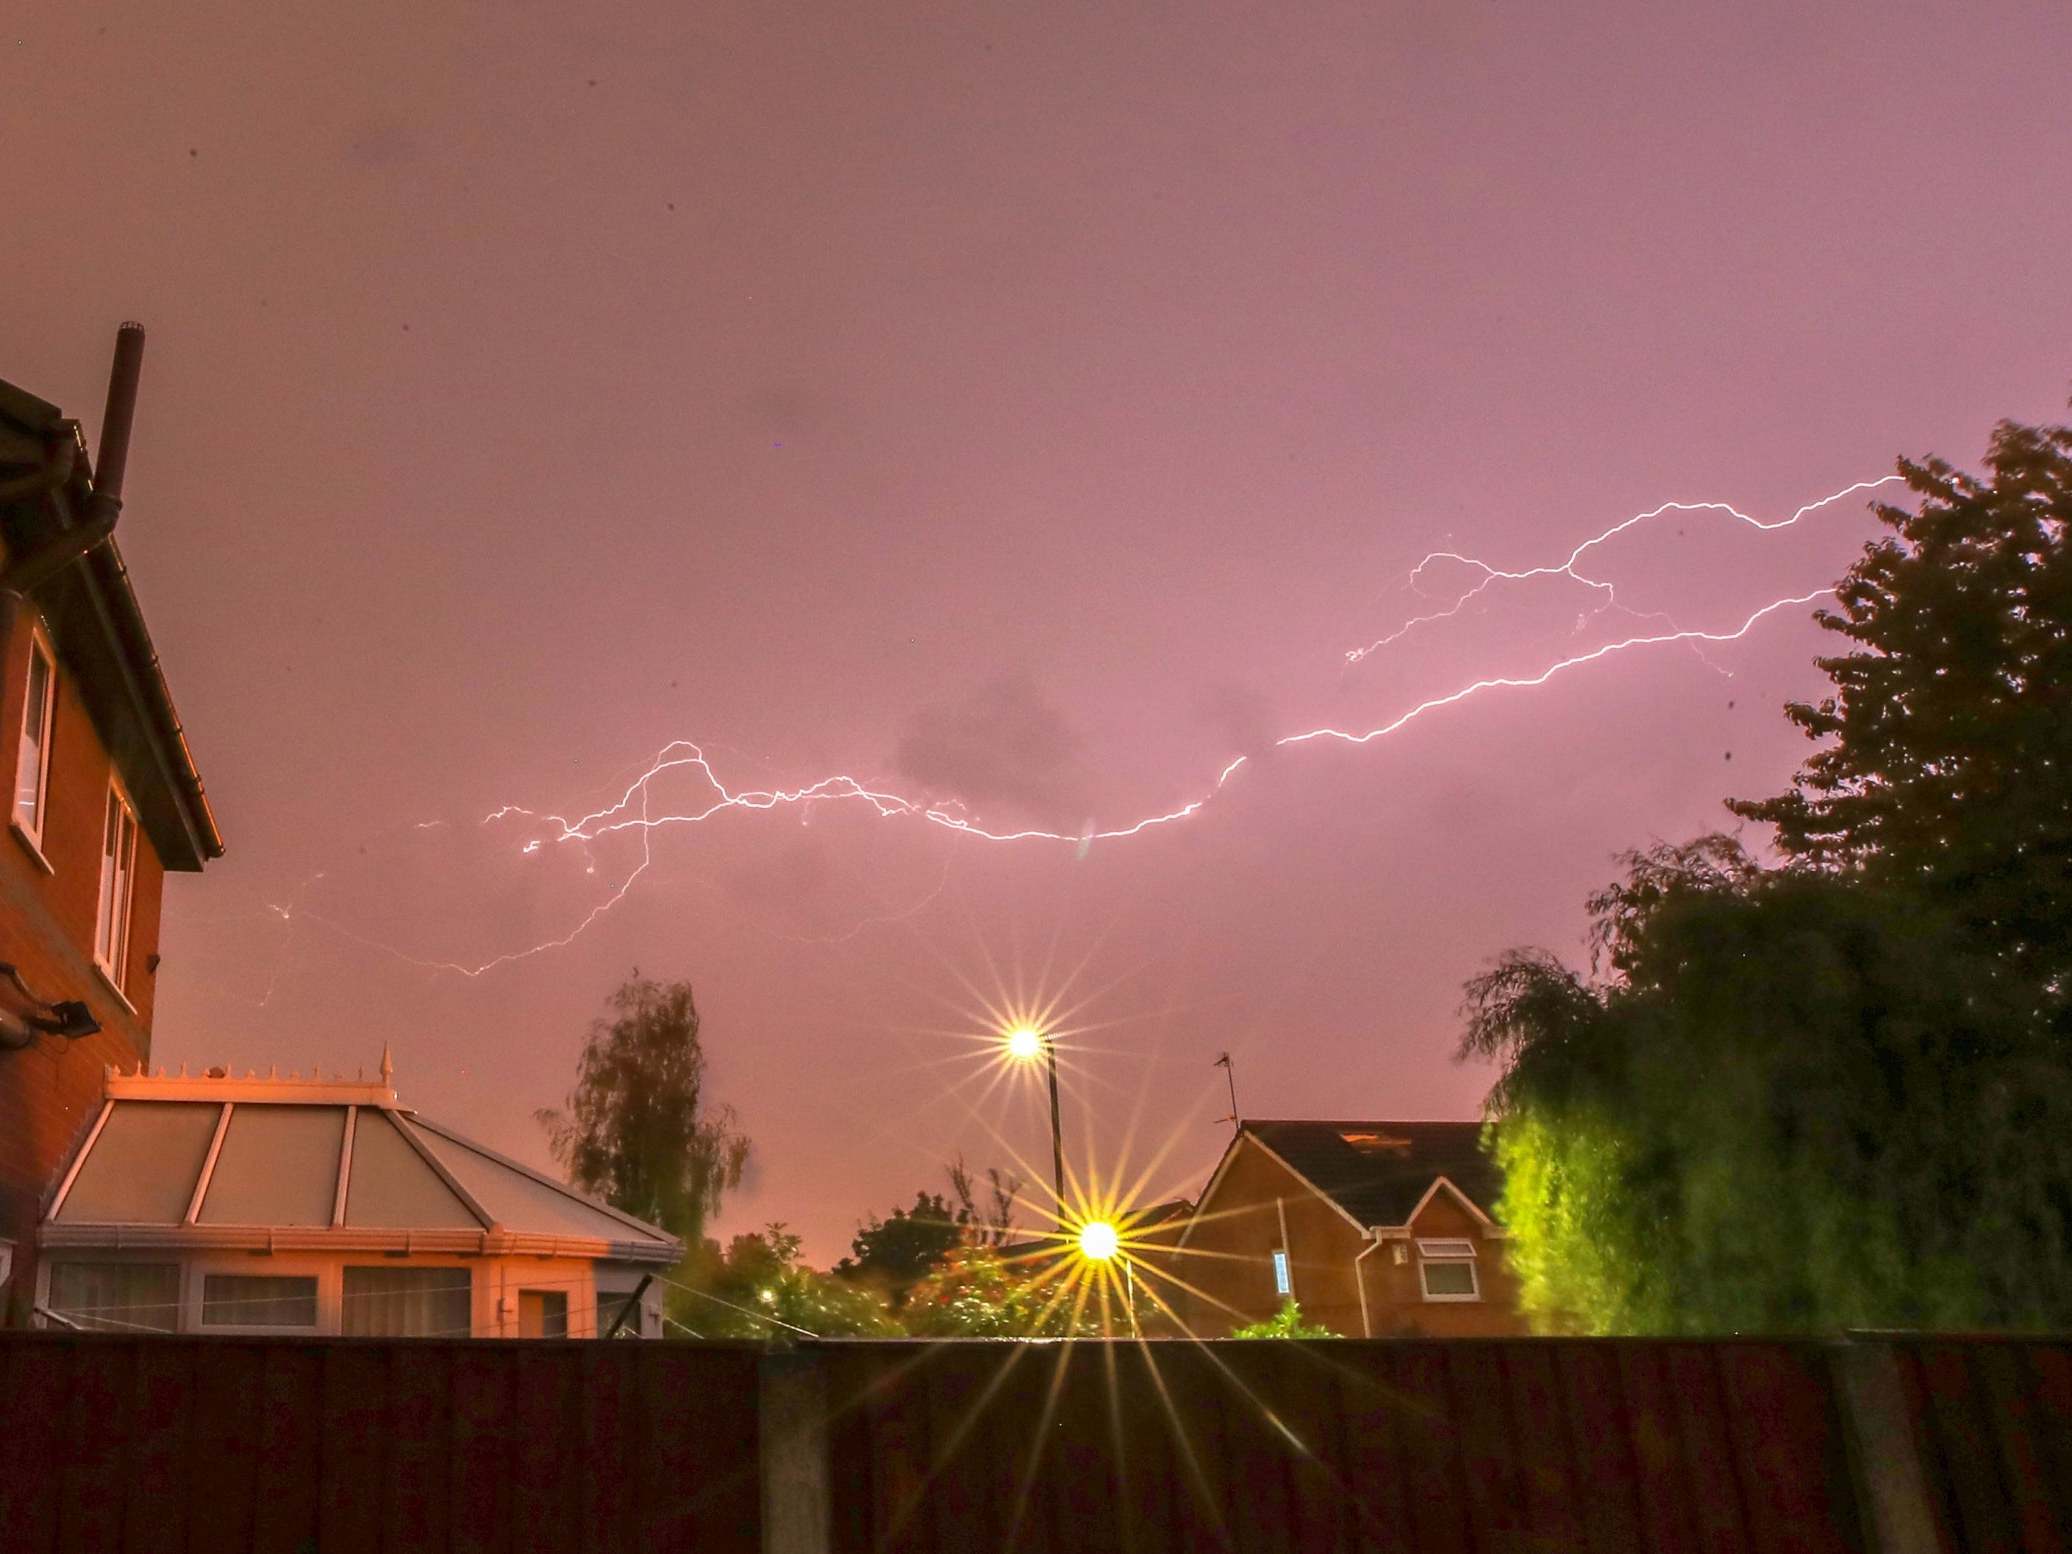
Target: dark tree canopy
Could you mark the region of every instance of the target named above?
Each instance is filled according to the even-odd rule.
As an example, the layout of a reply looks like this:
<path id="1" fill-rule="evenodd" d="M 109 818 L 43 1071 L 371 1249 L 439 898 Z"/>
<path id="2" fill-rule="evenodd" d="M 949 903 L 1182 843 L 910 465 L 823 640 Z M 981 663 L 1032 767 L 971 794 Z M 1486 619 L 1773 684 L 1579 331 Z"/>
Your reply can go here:
<path id="1" fill-rule="evenodd" d="M 852 1242 L 852 1255 L 839 1261 L 832 1270 L 836 1275 L 883 1289 L 896 1307 L 904 1300 L 907 1290 L 934 1268 L 952 1249 L 964 1244 L 964 1232 L 943 1195 L 919 1191 L 911 1209 L 895 1207 L 888 1218 L 873 1216 L 859 1228 Z"/>
<path id="2" fill-rule="evenodd" d="M 983 1244 L 954 1248 L 910 1293 L 901 1315 L 909 1333 L 924 1337 L 1062 1337 L 1099 1335 L 1107 1318 L 1109 1330 L 1127 1330 L 1127 1319 L 1117 1323 L 1105 1289 L 1072 1277 L 1070 1260 L 1048 1250 L 1017 1255 Z"/>
<path id="3" fill-rule="evenodd" d="M 753 1339 L 786 1345 L 804 1336 L 885 1336 L 898 1332 L 893 1319 L 875 1294 L 806 1267 L 800 1260 L 801 1238 L 778 1221 L 760 1231 L 735 1235 L 724 1251 L 710 1238 L 699 1243 L 687 1259 L 684 1282 L 668 1292 L 669 1317 L 685 1334 L 705 1338 Z"/>
<path id="4" fill-rule="evenodd" d="M 1728 837 L 1630 855 L 1626 878 L 1592 900 L 1604 979 L 1585 977 L 1539 952 L 1512 952 L 1468 986 L 1465 1053 L 1498 1059 L 1505 1069 L 1491 1099 L 1512 1251 L 1529 1307 L 1545 1323 L 1602 1332 L 1828 1331 L 1851 1326 L 2064 1327 L 2072 1315 L 2072 1090 L 2060 1051 L 2017 977 L 1950 916 L 1908 894 L 1810 870 L 1757 871 Z"/>
<path id="5" fill-rule="evenodd" d="M 621 1210 L 662 1226 L 695 1247 L 707 1218 L 717 1212 L 724 1192 L 739 1184 L 751 1147 L 730 1107 L 707 1105 L 705 1094 L 706 1061 L 691 983 L 644 980 L 636 974 L 609 999 L 612 1018 L 594 1021 L 581 1058 L 577 1086 L 561 1108 L 536 1113 L 571 1181 Z"/>
<path id="6" fill-rule="evenodd" d="M 1789 717 L 1824 746 L 1807 761 L 1791 791 L 1768 800 L 1734 802 L 1736 814 L 1775 825 L 1778 849 L 1802 866 L 1855 873 L 1931 897 L 2030 980 L 2064 1028 L 2072 994 L 2072 544 L 2072 428 L 2001 424 L 1992 439 L 1983 480 L 1934 459 L 1899 464 L 1919 508 L 1878 507 L 1890 535 L 1871 546 L 1838 588 L 1838 608 L 1816 618 L 1851 643 L 1852 652 L 1819 661 L 1835 688 L 1825 701 L 1789 706 Z"/>
<path id="7" fill-rule="evenodd" d="M 852 1240 L 851 1254 L 832 1269 L 836 1275 L 870 1285 L 884 1292 L 896 1308 L 905 1301 L 906 1292 L 960 1246 L 1002 1246 L 1011 1231 L 1013 1211 L 1021 1183 L 992 1167 L 986 1172 L 986 1201 L 981 1205 L 974 1177 L 960 1156 L 947 1167 L 955 1208 L 944 1194 L 918 1191 L 912 1209 L 895 1207 L 888 1218 L 870 1217 Z"/>

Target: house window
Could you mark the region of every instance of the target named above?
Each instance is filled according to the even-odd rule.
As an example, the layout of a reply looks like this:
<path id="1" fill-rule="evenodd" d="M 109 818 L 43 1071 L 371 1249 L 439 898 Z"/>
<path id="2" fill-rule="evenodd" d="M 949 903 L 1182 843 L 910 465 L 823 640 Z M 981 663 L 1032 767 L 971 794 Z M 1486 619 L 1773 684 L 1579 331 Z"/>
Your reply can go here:
<path id="1" fill-rule="evenodd" d="M 625 1321 L 617 1328 L 617 1337 L 643 1337 L 643 1309 L 632 1292 L 600 1292 L 598 1298 L 596 1335 L 602 1337 L 610 1333 L 621 1312 L 625 1311 Z"/>
<path id="2" fill-rule="evenodd" d="M 201 1320 L 202 1327 L 254 1327 L 313 1328 L 317 1323 L 317 1282 L 315 1276 L 265 1276 L 216 1274 L 204 1275 Z"/>
<path id="3" fill-rule="evenodd" d="M 1292 1280 L 1288 1253 L 1283 1249 L 1276 1249 L 1271 1253 L 1275 1290 L 1276 1295 L 1286 1297 L 1292 1295 Z"/>
<path id="4" fill-rule="evenodd" d="M 119 789 L 111 785 L 106 815 L 94 960 L 119 991 L 123 987 L 128 952 L 138 821 Z"/>
<path id="5" fill-rule="evenodd" d="M 175 1332 L 178 1326 L 180 1271 L 177 1263 L 96 1263 L 59 1260 L 49 1263 L 47 1308 L 80 1327 L 117 1332 L 150 1331 Z"/>
<path id="6" fill-rule="evenodd" d="M 466 1337 L 472 1329 L 472 1277 L 467 1268 L 348 1266 L 343 1271 L 341 1332 L 347 1336 Z"/>
<path id="7" fill-rule="evenodd" d="M 1423 1298 L 1427 1301 L 1476 1301 L 1480 1299 L 1475 1247 L 1471 1240 L 1460 1239 L 1419 1239 L 1417 1243 Z"/>
<path id="8" fill-rule="evenodd" d="M 50 755 L 56 681 L 53 659 L 40 636 L 31 636 L 22 729 L 18 754 L 17 779 L 13 813 L 16 826 L 40 849 L 42 845 L 47 805 Z"/>
<path id="9" fill-rule="evenodd" d="M 565 1291 L 520 1290 L 519 1295 L 519 1334 L 520 1338 L 564 1338 L 568 1337 L 567 1326 L 568 1299 Z"/>

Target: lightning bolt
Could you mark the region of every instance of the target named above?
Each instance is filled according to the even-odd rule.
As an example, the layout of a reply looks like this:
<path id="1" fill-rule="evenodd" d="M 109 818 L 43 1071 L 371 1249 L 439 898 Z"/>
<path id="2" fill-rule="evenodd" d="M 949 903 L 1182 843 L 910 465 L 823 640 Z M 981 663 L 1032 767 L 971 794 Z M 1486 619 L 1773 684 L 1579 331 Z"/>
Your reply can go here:
<path id="1" fill-rule="evenodd" d="M 685 738 L 665 745 L 613 802 L 576 817 L 506 804 L 482 817 L 482 825 L 520 819 L 539 828 L 518 850 L 528 856 L 548 845 L 589 844 L 626 831 L 639 834 L 642 858 L 609 895 L 563 935 L 476 963 L 417 957 L 305 909 L 296 914 L 415 966 L 474 978 L 572 943 L 623 900 L 652 862 L 652 836 L 658 829 L 706 823 L 730 811 L 761 811 L 835 803 L 862 805 L 880 819 L 906 819 L 989 843 L 1050 842 L 1085 849 L 1095 842 L 1121 841 L 1192 818 L 1203 811 L 1255 757 L 1249 751 L 1233 758 L 1187 803 L 1110 828 L 1063 832 L 1034 827 L 995 830 L 972 817 L 960 801 L 912 797 L 843 772 L 794 788 L 732 788 L 720 777 L 701 745 Z M 1326 741 L 1362 746 L 1390 737 L 1425 716 L 1488 693 L 1536 688 L 1574 670 L 1638 650 L 1679 645 L 1697 648 L 1739 641 L 1772 615 L 1834 595 L 1832 586 L 1771 600 L 1725 630 L 1682 628 L 1661 613 L 1641 617 L 1669 622 L 1663 629 L 1629 636 L 1557 659 L 1530 673 L 1484 677 L 1424 700 L 1371 729 L 1319 727 L 1283 735 L 1263 748 L 1275 750 Z M 1366 647 L 1347 652 L 1348 665 L 1356 663 L 1421 626 L 1457 616 L 1468 603 L 1499 584 L 1562 576 L 1602 596 L 1598 612 L 1621 606 L 1611 583 L 1578 570 L 1585 556 L 1622 534 L 1668 513 L 1718 513 L 1762 532 L 1787 528 L 1853 494 L 1882 487 L 1902 479 L 1896 475 L 1852 484 L 1768 522 L 1723 502 L 1668 502 L 1632 516 L 1580 542 L 1558 563 L 1508 570 L 1455 551 L 1431 552 L 1408 575 L 1415 591 L 1425 570 L 1447 560 L 1479 571 L 1481 579 L 1444 609 L 1416 617 Z M 655 813 L 654 784 L 672 773 L 695 774 L 704 796 L 683 808 Z"/>
<path id="2" fill-rule="evenodd" d="M 1453 551 L 1429 552 L 1409 573 L 1406 586 L 1422 596 L 1425 571 L 1442 562 L 1453 562 L 1479 573 L 1481 578 L 1445 608 L 1410 618 L 1393 631 L 1366 646 L 1346 651 L 1349 666 L 1400 640 L 1421 626 L 1456 617 L 1467 605 L 1497 584 L 1525 582 L 1540 578 L 1566 577 L 1603 597 L 1596 614 L 1619 606 L 1614 584 L 1576 570 L 1586 554 L 1640 525 L 1670 513 L 1720 513 L 1758 531 L 1769 532 L 1794 526 L 1804 518 L 1854 494 L 1901 481 L 1903 477 L 1897 474 L 1857 482 L 1799 508 L 1787 517 L 1765 521 L 1724 502 L 1668 502 L 1629 517 L 1582 541 L 1560 563 L 1512 570 L 1496 567 L 1481 559 Z M 1657 612 L 1652 618 L 1668 619 Z"/>

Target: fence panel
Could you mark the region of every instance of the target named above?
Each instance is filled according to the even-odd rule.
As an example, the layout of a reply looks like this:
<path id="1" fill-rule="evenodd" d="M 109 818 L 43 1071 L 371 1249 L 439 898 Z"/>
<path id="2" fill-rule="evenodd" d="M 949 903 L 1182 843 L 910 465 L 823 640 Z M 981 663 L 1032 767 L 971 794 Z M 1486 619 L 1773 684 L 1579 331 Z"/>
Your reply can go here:
<path id="1" fill-rule="evenodd" d="M 1879 1554 L 1878 1536 L 1958 1554 L 2072 1554 L 2072 1344 L 1928 1336 L 1867 1343 L 1529 1340 L 1343 1342 L 812 1343 L 784 1363 L 824 1382 L 832 1554 L 1063 1554 L 1067 1551 L 1482 1554 L 1523 1549 L 1709 1554 L 1750 1549 Z M 0 1554 L 117 1550 L 132 1554 L 446 1554 L 595 1549 L 745 1554 L 763 1545 L 762 1353 L 745 1345 L 165 1337 L 0 1333 Z"/>
<path id="2" fill-rule="evenodd" d="M 0 1332 L 0 1554 L 404 1554 L 510 1554 L 583 1549 L 752 1554 L 761 1547 L 757 1427 L 757 1351 L 742 1346 L 420 1340 L 140 1337 Z"/>

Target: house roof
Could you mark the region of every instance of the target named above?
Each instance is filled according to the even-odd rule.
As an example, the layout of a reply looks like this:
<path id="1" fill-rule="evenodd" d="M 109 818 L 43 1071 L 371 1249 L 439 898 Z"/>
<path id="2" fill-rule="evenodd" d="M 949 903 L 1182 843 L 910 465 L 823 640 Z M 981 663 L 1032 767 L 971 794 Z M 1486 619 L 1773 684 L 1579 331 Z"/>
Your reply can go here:
<path id="1" fill-rule="evenodd" d="M 1502 1189 L 1502 1172 L 1481 1148 L 1482 1123 L 1473 1121 L 1244 1120 L 1238 1137 L 1252 1136 L 1363 1228 L 1405 1226 L 1439 1179 L 1445 1179 L 1485 1216 L 1491 1218 Z"/>
<path id="2" fill-rule="evenodd" d="M 261 1247 L 268 1249 L 532 1253 L 666 1264 L 681 1256 L 682 1244 L 668 1233 L 551 1180 L 399 1105 L 384 1064 L 380 1081 L 268 1076 L 108 1074 L 104 1107 L 63 1179 L 38 1236 L 45 1245 Z"/>
<path id="3" fill-rule="evenodd" d="M 118 544 L 111 537 L 35 591 L 61 655 L 73 671 L 97 730 L 123 777 L 155 850 L 168 870 L 194 871 L 223 853 L 224 845 Z M 18 558 L 83 523 L 93 487 L 91 465 L 79 426 L 47 402 L 0 381 L 0 535 L 10 555 Z"/>

